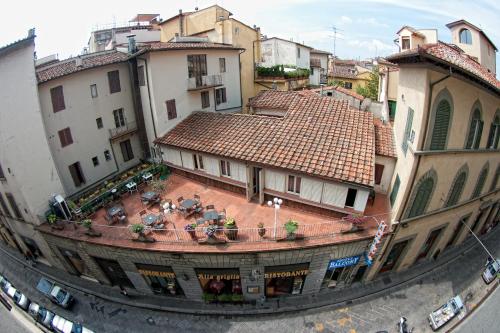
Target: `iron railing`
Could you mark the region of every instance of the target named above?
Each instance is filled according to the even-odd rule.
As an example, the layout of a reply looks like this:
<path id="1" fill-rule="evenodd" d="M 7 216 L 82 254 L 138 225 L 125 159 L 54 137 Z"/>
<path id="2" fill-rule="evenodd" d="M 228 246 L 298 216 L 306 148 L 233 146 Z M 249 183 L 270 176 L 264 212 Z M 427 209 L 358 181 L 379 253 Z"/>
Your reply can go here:
<path id="1" fill-rule="evenodd" d="M 222 81 L 222 75 L 218 74 L 211 74 L 213 75 L 200 76 L 196 77 L 188 78 L 187 83 L 187 89 L 189 90 L 193 90 L 202 89 L 208 87 L 218 86 L 223 85 Z"/>
<path id="2" fill-rule="evenodd" d="M 122 135 L 126 133 L 132 132 L 137 130 L 137 125 L 135 121 L 131 122 L 127 122 L 122 126 L 116 128 L 110 129 L 109 130 L 110 138 L 113 139 Z"/>

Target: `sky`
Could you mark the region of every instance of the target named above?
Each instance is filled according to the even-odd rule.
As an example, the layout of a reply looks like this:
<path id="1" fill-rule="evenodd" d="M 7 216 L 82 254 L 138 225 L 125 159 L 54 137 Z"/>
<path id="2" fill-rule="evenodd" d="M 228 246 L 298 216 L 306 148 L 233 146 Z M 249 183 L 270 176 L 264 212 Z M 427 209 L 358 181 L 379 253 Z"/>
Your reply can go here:
<path id="1" fill-rule="evenodd" d="M 496 46 L 500 48 L 500 0 L 430 0 L 368 0 L 356 1 L 350 0 L 226 0 L 222 1 L 198 0 L 169 1 L 135 0 L 93 0 L 71 1 L 50 0 L 40 1 L 26 0 L 24 1 L 9 1 L 2 4 L 3 17 L 0 21 L 0 47 L 25 37 L 29 28 L 36 27 L 36 49 L 38 58 L 52 54 L 58 54 L 60 59 L 79 54 L 88 42 L 90 32 L 100 26 L 126 22 L 138 13 L 159 13 L 164 20 L 177 14 L 179 9 L 186 11 L 193 11 L 195 7 L 204 8 L 217 3 L 233 13 L 233 17 L 251 26 L 256 25 L 260 27 L 263 34 L 269 37 L 275 36 L 300 42 L 333 53 L 335 40 L 335 54 L 341 58 L 365 59 L 371 57 L 387 55 L 398 51 L 393 41 L 400 27 L 407 24 L 416 28 L 438 28 L 438 38 L 443 41 L 450 42 L 451 38 L 446 24 L 458 19 L 465 19 L 484 30 Z M 500 64 L 500 56 L 497 52 L 497 63 Z M 337 28 L 336 39 L 333 28 Z"/>

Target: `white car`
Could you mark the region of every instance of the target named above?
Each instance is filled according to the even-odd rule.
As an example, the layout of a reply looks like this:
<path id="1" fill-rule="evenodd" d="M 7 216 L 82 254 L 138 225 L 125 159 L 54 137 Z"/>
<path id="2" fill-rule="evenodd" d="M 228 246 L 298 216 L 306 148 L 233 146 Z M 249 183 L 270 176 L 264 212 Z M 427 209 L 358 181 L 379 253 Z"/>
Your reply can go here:
<path id="1" fill-rule="evenodd" d="M 58 315 L 55 315 L 52 320 L 52 327 L 55 332 L 62 333 L 94 333 L 94 332 L 84 327 L 80 324 L 78 323 L 74 323 Z"/>
<path id="2" fill-rule="evenodd" d="M 28 312 L 37 322 L 39 322 L 46 327 L 50 329 L 52 328 L 51 324 L 55 314 L 40 306 L 36 303 L 32 302 L 29 307 Z"/>
<path id="3" fill-rule="evenodd" d="M 30 302 L 28 298 L 23 294 L 17 290 L 12 286 L 10 286 L 7 290 L 7 295 L 13 299 L 15 303 L 16 304 L 23 309 L 26 310 L 28 309 Z"/>
<path id="4" fill-rule="evenodd" d="M 482 275 L 484 281 L 488 284 L 492 282 L 497 276 L 500 272 L 500 259 L 496 259 L 495 261 L 491 261 L 487 263 L 486 267 Z"/>

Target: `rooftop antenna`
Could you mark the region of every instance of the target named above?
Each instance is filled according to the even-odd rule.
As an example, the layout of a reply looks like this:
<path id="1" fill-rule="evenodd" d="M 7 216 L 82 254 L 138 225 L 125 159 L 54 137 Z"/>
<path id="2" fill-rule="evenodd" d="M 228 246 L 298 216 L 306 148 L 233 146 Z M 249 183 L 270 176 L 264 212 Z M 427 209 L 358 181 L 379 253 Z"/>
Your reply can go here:
<path id="1" fill-rule="evenodd" d="M 342 31 L 344 31 L 343 30 L 336 28 L 338 27 L 332 26 L 332 29 L 334 33 L 334 35 L 329 37 L 333 37 L 334 41 L 333 48 L 333 57 L 332 70 L 333 72 L 335 68 L 336 50 L 336 46 L 337 32 Z"/>

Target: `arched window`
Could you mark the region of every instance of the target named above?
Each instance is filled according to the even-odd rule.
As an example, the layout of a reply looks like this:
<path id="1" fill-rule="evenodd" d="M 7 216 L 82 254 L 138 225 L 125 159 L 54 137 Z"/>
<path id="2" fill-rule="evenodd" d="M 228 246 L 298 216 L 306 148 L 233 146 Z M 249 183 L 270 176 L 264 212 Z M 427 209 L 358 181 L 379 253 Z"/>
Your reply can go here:
<path id="1" fill-rule="evenodd" d="M 459 33 L 459 42 L 463 44 L 472 44 L 472 39 L 471 32 L 467 29 L 461 29 Z"/>
<path id="2" fill-rule="evenodd" d="M 407 217 L 410 218 L 422 215 L 425 211 L 431 199 L 433 193 L 437 178 L 434 170 L 431 170 L 419 180 L 414 192 L 413 197 L 411 208 L 409 209 Z"/>
<path id="3" fill-rule="evenodd" d="M 445 203 L 445 207 L 449 207 L 454 205 L 457 204 L 460 198 L 464 188 L 467 179 L 468 169 L 467 165 L 463 165 L 457 173 L 450 189 L 447 200 Z"/>
<path id="4" fill-rule="evenodd" d="M 498 115 L 498 111 L 496 116 L 495 116 L 493 121 L 490 127 L 490 130 L 488 138 L 487 148 L 490 149 L 498 149 L 498 146 L 500 134 L 500 115 Z"/>
<path id="5" fill-rule="evenodd" d="M 498 185 L 498 180 L 500 176 L 500 165 L 498 165 L 493 179 L 490 187 L 490 191 L 492 191 L 496 189 Z"/>
<path id="6" fill-rule="evenodd" d="M 430 146 L 430 150 L 444 150 L 446 147 L 447 136 L 451 117 L 451 106 L 449 101 L 443 98 L 438 104 L 435 111 L 435 117 Z"/>
<path id="7" fill-rule="evenodd" d="M 483 126 L 483 122 L 481 118 L 481 112 L 479 108 L 475 108 L 471 120 L 468 135 L 465 148 L 468 149 L 475 149 L 479 148 L 479 144 L 480 144 Z"/>
<path id="8" fill-rule="evenodd" d="M 478 177 L 478 179 L 476 185 L 472 194 L 471 199 L 472 199 L 476 198 L 480 196 L 483 189 L 488 172 L 488 163 L 486 163 L 486 164 L 481 171 Z"/>

